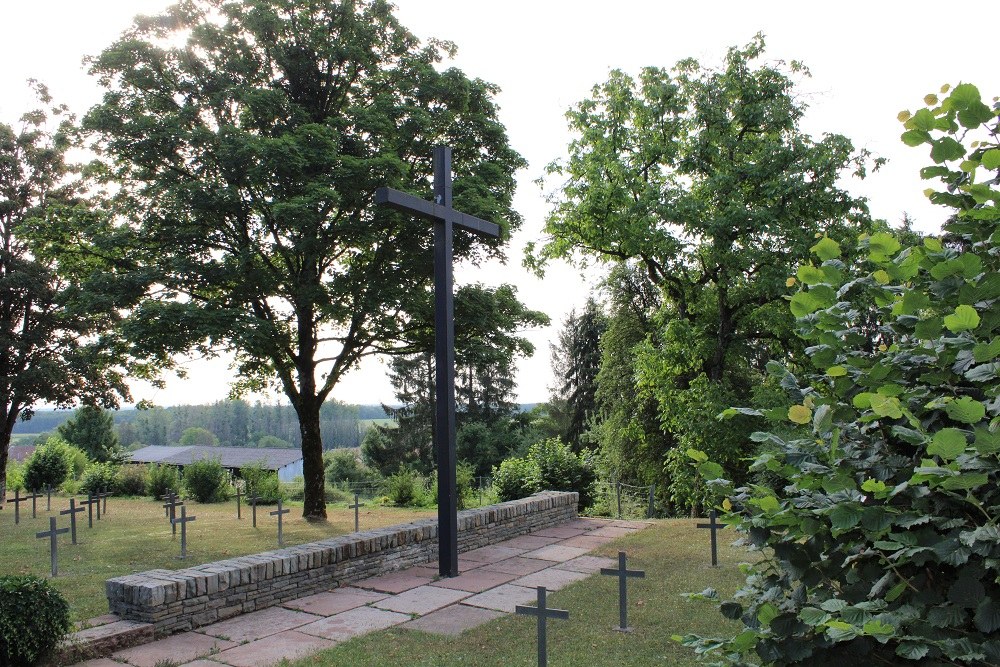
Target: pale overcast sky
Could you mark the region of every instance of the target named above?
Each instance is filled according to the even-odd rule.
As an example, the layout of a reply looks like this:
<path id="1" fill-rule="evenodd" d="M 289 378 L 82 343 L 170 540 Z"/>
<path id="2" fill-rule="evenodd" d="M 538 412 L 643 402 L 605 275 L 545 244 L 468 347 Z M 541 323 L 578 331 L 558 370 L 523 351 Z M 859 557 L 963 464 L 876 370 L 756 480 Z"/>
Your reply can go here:
<path id="1" fill-rule="evenodd" d="M 437 37 L 454 41 L 460 51 L 451 65 L 500 86 L 501 115 L 513 145 L 530 163 L 520 174 L 515 206 L 526 219 L 522 231 L 513 239 L 508 267 L 457 268 L 457 282 L 516 283 L 523 302 L 552 316 L 553 327 L 528 334 L 538 348 L 534 358 L 521 363 L 518 376 L 521 401 L 544 401 L 551 381 L 547 346 L 569 310 L 582 305 L 595 275 L 582 276 L 569 266 L 555 266 L 541 282 L 520 267 L 521 249 L 528 240 L 539 239 L 547 206 L 535 182 L 548 162 L 562 157 L 570 138 L 562 115 L 616 68 L 635 73 L 645 65 L 669 67 L 681 58 L 696 57 L 705 65 L 719 65 L 728 46 L 746 44 L 758 30 L 767 35 L 768 59 L 802 60 L 813 73 L 797 89 L 809 107 L 803 126 L 809 133 L 839 132 L 891 162 L 863 183 L 846 183 L 853 192 L 869 197 L 873 214 L 895 223 L 908 211 L 922 231 L 935 231 L 946 213 L 926 203 L 917 171 L 928 162 L 926 149 L 908 149 L 899 142 L 898 111 L 919 106 L 924 95 L 960 81 L 976 83 L 986 97 L 1000 94 L 993 42 L 977 29 L 977 22 L 994 13 L 993 2 L 966 1 L 944 16 L 919 3 L 843 1 L 835 5 L 797 2 L 668 2 L 664 0 L 593 2 L 577 0 L 511 0 L 487 3 L 469 0 L 397 0 L 399 20 L 421 38 Z M 84 70 L 80 59 L 109 45 L 136 13 L 153 13 L 170 4 L 167 0 L 4 0 L 0 38 L 0 120 L 11 123 L 31 104 L 25 79 L 36 78 L 47 84 L 55 99 L 81 114 L 99 99 L 100 89 Z M 162 405 L 211 402 L 225 397 L 230 373 L 223 362 L 191 363 L 189 380 L 171 380 L 163 391 L 137 386 L 135 395 Z M 381 364 L 373 360 L 343 380 L 333 396 L 351 404 L 394 401 Z"/>

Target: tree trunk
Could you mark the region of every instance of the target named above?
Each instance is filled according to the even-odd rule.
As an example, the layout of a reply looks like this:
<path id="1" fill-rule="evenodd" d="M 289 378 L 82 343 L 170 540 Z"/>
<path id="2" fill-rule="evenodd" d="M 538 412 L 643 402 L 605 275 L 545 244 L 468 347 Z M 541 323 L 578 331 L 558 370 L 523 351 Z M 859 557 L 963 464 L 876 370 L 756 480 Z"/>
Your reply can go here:
<path id="1" fill-rule="evenodd" d="M 9 455 L 9 451 L 11 440 L 14 421 L 12 418 L 0 425 L 0 508 L 5 508 L 7 480 L 6 473 Z"/>
<path id="2" fill-rule="evenodd" d="M 303 517 L 308 520 L 327 520 L 325 497 L 325 472 L 323 462 L 323 451 L 320 426 L 320 402 L 314 398 L 310 399 L 302 398 L 296 407 L 301 435 L 301 449 L 303 456 L 304 494 Z"/>

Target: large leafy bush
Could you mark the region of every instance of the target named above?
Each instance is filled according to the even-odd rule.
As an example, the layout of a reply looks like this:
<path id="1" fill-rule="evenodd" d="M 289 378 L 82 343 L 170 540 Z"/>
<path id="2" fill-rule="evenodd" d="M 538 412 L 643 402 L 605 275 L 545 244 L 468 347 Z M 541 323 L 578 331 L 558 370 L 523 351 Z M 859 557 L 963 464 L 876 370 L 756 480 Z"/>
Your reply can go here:
<path id="1" fill-rule="evenodd" d="M 23 466 L 23 481 L 26 488 L 33 491 L 41 490 L 49 486 L 55 488 L 62 484 L 71 473 L 71 455 L 65 442 L 58 438 L 53 437 L 48 439 L 46 443 L 36 448 Z"/>
<path id="2" fill-rule="evenodd" d="M 259 498 L 258 504 L 275 504 L 280 499 L 284 500 L 285 496 L 276 473 L 267 469 L 263 461 L 249 464 L 240 469 L 240 476 L 244 481 L 246 493 L 248 497 L 255 495 Z"/>
<path id="3" fill-rule="evenodd" d="M 575 491 L 580 494 L 580 508 L 587 508 L 593 501 L 593 490 L 596 474 L 588 451 L 578 455 L 556 437 L 531 445 L 527 456 L 520 458 L 509 458 L 493 469 L 493 485 L 501 502 L 525 497 L 542 490 Z"/>
<path id="4" fill-rule="evenodd" d="M 732 494 L 739 511 L 730 517 L 763 556 L 733 600 L 722 604 L 722 614 L 744 622 L 746 631 L 723 641 L 689 637 L 683 641 L 730 664 L 809 665 L 1000 665 L 1000 527 L 1000 434 L 1000 380 L 1000 189 L 997 109 L 984 104 L 976 87 L 962 83 L 941 99 L 928 95 L 926 109 L 902 114 L 907 145 L 928 147 L 935 164 L 922 170 L 924 179 L 941 179 L 944 189 L 927 191 L 932 201 L 955 209 L 941 236 L 906 249 L 888 233 L 862 238 L 869 262 L 855 271 L 843 263 L 837 243 L 822 237 L 813 248 L 817 262 L 798 268 L 799 290 L 790 300 L 801 334 L 808 342 L 812 369 L 771 368 L 793 399 L 787 413 L 793 434 L 756 433 L 754 439 L 769 446 L 752 467 L 770 472 L 780 483 L 740 488 Z"/>
<path id="5" fill-rule="evenodd" d="M 35 664 L 53 650 L 58 642 L 70 629 L 69 606 L 58 590 L 44 580 L 31 575 L 23 576 L 0 576 L 0 665 L 15 667 L 28 667 Z"/>
<path id="6" fill-rule="evenodd" d="M 228 498 L 228 476 L 219 458 L 197 460 L 184 467 L 183 482 L 188 495 L 201 503 L 221 502 Z"/>
<path id="7" fill-rule="evenodd" d="M 108 462 L 95 462 L 88 465 L 81 479 L 81 483 L 79 491 L 82 493 L 94 493 L 110 491 L 115 488 L 119 470 L 119 466 Z"/>
<path id="8" fill-rule="evenodd" d="M 172 492 L 176 494 L 180 492 L 180 480 L 176 466 L 166 465 L 149 464 L 147 469 L 146 492 L 149 496 L 155 500 L 161 499 L 169 493 Z"/>

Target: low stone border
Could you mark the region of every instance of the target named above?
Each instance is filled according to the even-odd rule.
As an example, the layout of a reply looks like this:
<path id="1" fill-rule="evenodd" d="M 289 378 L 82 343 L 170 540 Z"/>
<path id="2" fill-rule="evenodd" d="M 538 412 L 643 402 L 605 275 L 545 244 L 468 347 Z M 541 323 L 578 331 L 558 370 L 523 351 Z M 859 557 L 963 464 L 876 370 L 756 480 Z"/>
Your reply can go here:
<path id="1" fill-rule="evenodd" d="M 124 621 L 148 624 L 157 637 L 202 626 L 240 614 L 265 608 L 349 583 L 427 562 L 437 557 L 437 519 L 426 519 L 410 523 L 352 534 L 264 553 L 209 563 L 181 570 L 156 570 L 107 580 L 106 588 L 110 611 Z M 543 492 L 524 499 L 461 512 L 458 516 L 459 552 L 465 552 L 569 521 L 577 516 L 578 494 L 573 492 Z"/>

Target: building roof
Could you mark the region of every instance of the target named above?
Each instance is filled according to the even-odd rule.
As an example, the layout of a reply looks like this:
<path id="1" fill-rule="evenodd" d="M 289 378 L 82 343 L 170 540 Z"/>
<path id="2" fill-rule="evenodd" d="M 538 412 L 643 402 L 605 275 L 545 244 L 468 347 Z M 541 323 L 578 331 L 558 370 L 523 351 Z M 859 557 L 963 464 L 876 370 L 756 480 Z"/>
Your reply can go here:
<path id="1" fill-rule="evenodd" d="M 36 449 L 36 445 L 12 445 L 9 449 L 8 456 L 9 460 L 16 462 L 21 463 L 30 457 Z"/>
<path id="2" fill-rule="evenodd" d="M 155 463 L 182 466 L 204 459 L 219 459 L 225 469 L 238 469 L 254 463 L 261 463 L 265 469 L 276 471 L 303 458 L 300 450 L 295 449 L 194 446 L 148 446 L 131 453 L 131 463 Z"/>

